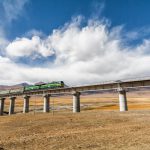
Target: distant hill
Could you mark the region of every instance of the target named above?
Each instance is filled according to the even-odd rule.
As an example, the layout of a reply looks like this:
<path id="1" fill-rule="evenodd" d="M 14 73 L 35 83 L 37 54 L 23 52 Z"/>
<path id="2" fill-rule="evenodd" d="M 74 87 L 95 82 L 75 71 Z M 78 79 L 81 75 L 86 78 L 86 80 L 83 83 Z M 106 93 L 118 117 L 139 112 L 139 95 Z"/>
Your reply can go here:
<path id="1" fill-rule="evenodd" d="M 30 84 L 26 83 L 19 83 L 21 84 L 11 85 L 13 86 L 4 85 L 0 85 L 0 90 L 10 89 L 14 88 L 12 89 L 19 88 L 24 86 L 28 86 Z"/>
<path id="2" fill-rule="evenodd" d="M 12 86 L 22 86 L 20 87 L 25 86 L 31 85 L 25 82 L 23 83 L 22 83 L 14 85 Z"/>
<path id="3" fill-rule="evenodd" d="M 42 82 L 38 82 L 33 85 L 42 85 L 47 83 L 40 81 Z"/>

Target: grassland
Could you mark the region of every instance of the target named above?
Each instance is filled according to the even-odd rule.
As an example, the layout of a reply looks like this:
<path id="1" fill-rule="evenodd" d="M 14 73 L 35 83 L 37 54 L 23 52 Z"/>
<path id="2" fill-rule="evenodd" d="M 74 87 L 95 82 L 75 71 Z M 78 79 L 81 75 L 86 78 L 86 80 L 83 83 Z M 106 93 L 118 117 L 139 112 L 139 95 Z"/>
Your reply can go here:
<path id="1" fill-rule="evenodd" d="M 76 150 L 80 149 L 87 150 L 93 149 L 91 150 L 127 150 L 149 150 L 150 144 L 149 140 L 150 138 L 150 91 L 145 91 L 143 92 L 134 92 L 128 93 L 128 101 L 129 111 L 122 113 L 118 111 L 118 95 L 115 93 L 109 94 L 107 93 L 103 94 L 89 95 L 81 96 L 81 113 L 73 114 L 72 111 L 72 96 L 54 97 L 51 98 L 51 107 L 54 110 L 47 114 L 43 114 L 42 111 L 43 99 L 39 97 L 32 97 L 30 103 L 30 114 L 22 114 L 23 101 L 21 97 L 16 100 L 16 106 L 15 110 L 16 114 L 11 116 L 7 116 L 7 115 L 0 117 L 0 145 L 1 149 L 10 150 L 55 150 Z M 8 112 L 9 100 L 6 100 L 5 107 L 5 112 Z"/>

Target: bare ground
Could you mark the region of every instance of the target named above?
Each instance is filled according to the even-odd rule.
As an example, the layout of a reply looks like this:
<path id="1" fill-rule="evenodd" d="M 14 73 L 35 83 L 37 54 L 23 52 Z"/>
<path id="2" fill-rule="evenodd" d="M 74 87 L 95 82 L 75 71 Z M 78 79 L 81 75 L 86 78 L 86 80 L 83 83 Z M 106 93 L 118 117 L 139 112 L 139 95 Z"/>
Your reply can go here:
<path id="1" fill-rule="evenodd" d="M 22 100 L 18 100 L 16 103 L 17 107 L 16 110 L 17 114 L 10 116 L 4 116 L 0 117 L 0 150 L 4 149 L 5 150 L 76 150 L 80 149 L 87 150 L 142 150 L 150 150 L 150 96 L 149 92 L 146 93 L 135 93 L 137 94 L 129 93 L 128 96 L 128 102 L 130 111 L 122 113 L 118 111 L 118 99 L 117 95 L 113 94 L 106 94 L 86 96 L 82 96 L 81 99 L 82 109 L 81 113 L 73 114 L 70 109 L 63 109 L 59 111 L 57 109 L 53 112 L 46 114 L 39 112 L 30 112 L 29 114 L 25 114 L 19 113 L 22 108 Z M 71 107 L 72 104 L 71 97 L 65 97 L 61 98 L 52 98 L 51 105 L 57 107 L 66 105 Z M 42 107 L 43 101 L 38 98 L 34 99 L 30 102 L 31 107 L 37 110 Z M 5 110 L 7 111 L 9 102 L 7 100 L 6 103 Z"/>
<path id="2" fill-rule="evenodd" d="M 1 117 L 0 126 L 1 127 L 0 134 L 0 147 L 5 149 L 12 150 L 20 150 L 25 149 L 38 150 L 45 150 L 49 149 L 56 150 L 69 149 L 67 150 L 77 149 L 110 150 L 114 149 L 143 150 L 149 149 L 150 145 L 150 111 L 133 111 L 122 113 L 114 111 L 105 112 L 99 111 L 85 112 L 85 111 L 79 114 L 64 113 L 48 114 L 40 114 L 32 115 L 34 114 L 24 115 L 16 115 L 8 117 Z"/>

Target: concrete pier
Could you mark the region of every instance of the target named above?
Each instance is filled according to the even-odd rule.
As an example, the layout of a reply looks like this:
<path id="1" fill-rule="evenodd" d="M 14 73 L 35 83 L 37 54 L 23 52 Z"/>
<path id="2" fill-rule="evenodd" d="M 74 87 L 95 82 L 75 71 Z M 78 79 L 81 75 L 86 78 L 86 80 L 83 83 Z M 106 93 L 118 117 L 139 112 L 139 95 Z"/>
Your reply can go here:
<path id="1" fill-rule="evenodd" d="M 29 100 L 30 96 L 25 95 L 24 97 L 23 95 L 24 100 L 23 111 L 23 113 L 28 113 L 29 111 Z"/>
<path id="2" fill-rule="evenodd" d="M 122 89 L 120 89 L 118 90 L 119 96 L 119 101 L 120 111 L 127 111 L 128 110 L 127 101 L 126 95 L 126 91 Z"/>
<path id="3" fill-rule="evenodd" d="M 5 98 L 0 98 L 0 116 L 3 115 L 4 109 L 4 102 Z"/>
<path id="4" fill-rule="evenodd" d="M 73 94 L 73 113 L 81 112 L 80 111 L 80 92 L 75 92 L 71 93 Z"/>
<path id="5" fill-rule="evenodd" d="M 9 111 L 9 115 L 14 114 L 15 101 L 16 97 L 10 97 L 10 102 Z"/>
<path id="6" fill-rule="evenodd" d="M 50 94 L 45 94 L 43 95 L 44 99 L 43 111 L 44 113 L 49 112 L 50 106 Z"/>

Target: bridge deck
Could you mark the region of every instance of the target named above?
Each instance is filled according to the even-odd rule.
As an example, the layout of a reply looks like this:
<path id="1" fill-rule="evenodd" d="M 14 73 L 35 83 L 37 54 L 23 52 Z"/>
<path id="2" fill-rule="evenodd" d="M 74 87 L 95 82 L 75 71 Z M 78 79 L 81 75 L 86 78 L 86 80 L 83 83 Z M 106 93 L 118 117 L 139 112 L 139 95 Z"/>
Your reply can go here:
<path id="1" fill-rule="evenodd" d="M 117 81 L 105 82 L 97 84 L 92 85 L 88 85 L 78 86 L 64 88 L 54 89 L 50 89 L 38 90 L 32 91 L 21 93 L 16 93 L 12 94 L 2 95 L 0 97 L 9 97 L 13 96 L 30 95 L 28 96 L 34 95 L 51 94 L 56 94 L 67 93 L 69 94 L 73 92 L 74 91 L 82 92 L 85 91 L 90 91 L 94 90 L 92 91 L 101 90 L 108 90 L 112 89 L 117 90 L 119 88 L 125 89 L 132 88 L 149 87 L 150 87 L 150 79 L 142 79 L 138 80 L 133 80 Z"/>

